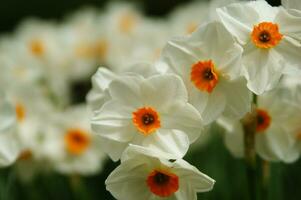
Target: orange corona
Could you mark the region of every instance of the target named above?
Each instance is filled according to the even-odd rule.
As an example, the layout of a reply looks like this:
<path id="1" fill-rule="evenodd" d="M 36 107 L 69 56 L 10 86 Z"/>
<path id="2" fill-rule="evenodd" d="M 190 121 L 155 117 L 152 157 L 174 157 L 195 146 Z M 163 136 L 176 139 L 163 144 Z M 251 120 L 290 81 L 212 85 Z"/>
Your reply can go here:
<path id="1" fill-rule="evenodd" d="M 31 41 L 30 45 L 30 49 L 32 53 L 36 56 L 41 56 L 43 55 L 45 50 L 44 45 L 42 42 L 43 41 L 38 40 L 34 40 L 32 41 Z"/>
<path id="2" fill-rule="evenodd" d="M 159 115 L 156 110 L 150 107 L 141 107 L 143 108 L 139 108 L 137 111 L 133 112 L 133 117 L 132 119 L 135 126 L 142 134 L 147 135 L 151 134 L 153 132 L 159 128 L 160 128 L 160 122 Z"/>
<path id="3" fill-rule="evenodd" d="M 258 132 L 262 132 L 268 129 L 271 123 L 271 118 L 267 111 L 266 111 L 262 109 L 257 109 L 257 122 L 256 131 Z"/>
<path id="4" fill-rule="evenodd" d="M 146 181 L 147 183 L 147 185 L 151 192 L 156 195 L 162 197 L 168 197 L 178 191 L 179 187 L 179 179 L 177 175 L 173 173 L 163 170 L 159 169 L 161 170 L 155 170 L 151 172 L 148 176 Z"/>
<path id="5" fill-rule="evenodd" d="M 18 122 L 21 122 L 25 119 L 26 113 L 24 106 L 20 103 L 17 103 L 15 107 L 16 117 Z"/>
<path id="6" fill-rule="evenodd" d="M 85 152 L 89 146 L 91 141 L 90 140 L 90 136 L 84 131 L 80 129 L 73 128 L 68 130 L 67 131 L 65 135 L 65 142 L 66 148 L 70 154 L 77 155 L 79 155 Z"/>
<path id="7" fill-rule="evenodd" d="M 200 61 L 192 65 L 191 74 L 191 80 L 198 89 L 202 91 L 207 91 L 205 92 L 211 93 L 216 86 L 218 82 L 218 75 L 214 67 L 214 64 L 211 59 L 206 61 Z"/>
<path id="8" fill-rule="evenodd" d="M 251 37 L 253 42 L 257 47 L 261 48 L 266 49 L 276 46 L 281 40 L 283 36 L 279 31 L 279 29 L 278 25 L 270 22 L 262 22 L 261 24 L 255 25 L 251 34 Z"/>

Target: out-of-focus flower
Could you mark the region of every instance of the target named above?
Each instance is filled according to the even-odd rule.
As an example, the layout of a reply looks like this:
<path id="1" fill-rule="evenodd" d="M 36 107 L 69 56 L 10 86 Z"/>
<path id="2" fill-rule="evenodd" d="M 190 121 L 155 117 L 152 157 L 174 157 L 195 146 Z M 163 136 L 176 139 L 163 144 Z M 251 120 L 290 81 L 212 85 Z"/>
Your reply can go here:
<path id="1" fill-rule="evenodd" d="M 217 9 L 217 13 L 223 23 L 231 34 L 243 45 L 244 51 L 243 56 L 244 74 L 248 81 L 248 88 L 257 94 L 260 94 L 275 87 L 279 80 L 284 70 L 287 63 L 300 69 L 301 58 L 300 55 L 301 46 L 296 37 L 300 32 L 297 27 L 300 22 L 296 23 L 298 19 L 291 15 L 284 9 L 270 6 L 266 1 L 253 1 L 252 2 L 231 4 L 229 6 Z"/>
<path id="2" fill-rule="evenodd" d="M 190 36 L 170 40 L 162 53 L 162 61 L 170 67 L 169 71 L 178 74 L 183 79 L 188 91 L 189 98 L 189 102 L 197 108 L 201 114 L 206 124 L 210 123 L 222 114 L 236 118 L 241 118 L 246 112 L 250 110 L 250 96 L 244 79 L 240 77 L 241 69 L 241 59 L 242 49 L 233 39 L 220 22 L 212 22 L 201 27 Z"/>
<path id="3" fill-rule="evenodd" d="M 187 103 L 188 98 L 186 89 L 180 78 L 174 75 L 158 75 L 152 76 L 146 79 L 137 75 L 129 77 L 122 77 L 111 82 L 108 89 L 111 99 L 104 104 L 100 110 L 96 110 L 91 122 L 93 131 L 99 135 L 105 140 L 107 145 L 103 145 L 104 151 L 108 153 L 113 160 L 118 160 L 126 147 L 131 143 L 148 147 L 164 152 L 173 153 L 179 157 L 184 156 L 188 149 L 190 143 L 194 142 L 198 137 L 201 131 L 202 121 L 198 111 L 191 105 Z M 116 145 L 108 145 L 112 142 Z"/>
<path id="4" fill-rule="evenodd" d="M 54 115 L 56 116 L 53 123 L 51 123 L 49 128 L 46 132 L 43 141 L 42 149 L 43 157 L 48 158 L 54 169 L 64 174 L 69 174 L 90 175 L 98 173 L 101 169 L 106 155 L 100 150 L 100 143 L 95 135 L 93 135 L 90 129 L 88 109 L 84 106 L 78 106 L 76 107 L 70 107 L 67 111 Z"/>
<path id="5" fill-rule="evenodd" d="M 17 136 L 16 133 L 16 116 L 15 111 L 12 105 L 9 104 L 4 94 L 0 90 L 0 167 L 2 167 L 7 166 L 11 164 L 15 161 L 19 154 L 20 149 Z"/>
<path id="6" fill-rule="evenodd" d="M 197 198 L 196 192 L 206 192 L 212 190 L 215 181 L 206 175 L 202 173 L 196 168 L 185 161 L 181 159 L 177 158 L 172 155 L 161 154 L 150 149 L 136 146 L 130 146 L 123 155 L 120 166 L 118 167 L 110 174 L 105 183 L 107 188 L 116 199 L 132 200 L 145 199 L 145 200 L 152 199 L 160 199 L 181 200 L 183 199 L 196 200 Z M 125 180 L 127 184 L 124 184 Z"/>
<path id="7" fill-rule="evenodd" d="M 258 108 L 256 109 L 257 115 L 257 121 L 255 145 L 256 152 L 264 159 L 270 161 L 294 162 L 299 156 L 297 149 L 293 146 L 296 144 L 296 139 L 293 134 L 293 129 L 297 126 L 292 126 L 292 122 L 294 122 L 298 114 L 300 117 L 300 108 L 294 104 L 294 100 L 289 97 L 293 97 L 290 90 L 281 87 L 280 89 L 274 90 L 258 97 Z M 241 122 L 237 121 L 232 121 L 224 118 L 217 121 L 226 129 L 225 140 L 226 146 L 235 157 L 243 157 L 244 153 L 244 131 Z"/>

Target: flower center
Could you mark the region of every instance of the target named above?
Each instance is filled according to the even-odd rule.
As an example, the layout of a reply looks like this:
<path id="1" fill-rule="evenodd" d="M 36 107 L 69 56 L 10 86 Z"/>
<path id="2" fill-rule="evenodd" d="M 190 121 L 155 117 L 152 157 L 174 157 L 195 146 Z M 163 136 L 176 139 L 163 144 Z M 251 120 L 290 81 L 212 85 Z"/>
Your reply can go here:
<path id="1" fill-rule="evenodd" d="M 163 197 L 168 197 L 178 191 L 179 187 L 179 179 L 177 175 L 173 173 L 161 170 L 154 170 L 148 175 L 147 180 L 147 185 L 152 193 L 158 196 Z"/>
<path id="2" fill-rule="evenodd" d="M 30 45 L 30 49 L 32 53 L 36 56 L 42 56 L 44 53 L 45 49 L 43 44 L 42 41 L 36 39 L 36 40 L 31 41 Z"/>
<path id="3" fill-rule="evenodd" d="M 257 109 L 257 122 L 256 131 L 258 132 L 262 132 L 268 129 L 271 123 L 271 118 L 267 111 L 266 111 L 262 109 Z"/>
<path id="4" fill-rule="evenodd" d="M 15 107 L 16 117 L 18 122 L 21 122 L 25 119 L 26 113 L 24 106 L 20 103 L 17 103 Z"/>
<path id="5" fill-rule="evenodd" d="M 187 26 L 186 29 L 186 33 L 189 34 L 193 33 L 197 28 L 198 27 L 198 23 L 194 22 L 190 22 Z"/>
<path id="6" fill-rule="evenodd" d="M 136 17 L 130 13 L 124 13 L 121 17 L 119 23 L 119 27 L 120 31 L 124 33 L 128 33 L 132 31 L 135 28 L 137 21 Z"/>
<path id="7" fill-rule="evenodd" d="M 256 25 L 255 25 L 251 34 L 251 37 L 253 42 L 257 47 L 266 49 L 269 48 L 276 46 L 281 40 L 283 36 L 279 31 L 279 28 L 277 24 L 274 24 L 270 22 L 263 22 Z"/>
<path id="8" fill-rule="evenodd" d="M 21 152 L 18 158 L 18 160 L 24 160 L 22 161 L 27 160 L 28 160 L 32 158 L 33 156 L 31 150 L 27 149 L 29 150 L 25 150 Z"/>
<path id="9" fill-rule="evenodd" d="M 68 129 L 65 136 L 65 143 L 67 151 L 71 154 L 75 155 L 79 155 L 85 152 L 89 146 L 91 142 L 90 140 L 90 136 L 84 130 L 78 129 Z"/>
<path id="10" fill-rule="evenodd" d="M 218 75 L 214 67 L 214 64 L 211 59 L 206 61 L 200 61 L 192 65 L 191 74 L 191 80 L 198 89 L 202 91 L 206 91 L 209 93 L 211 93 L 216 86 L 218 82 Z"/>
<path id="11" fill-rule="evenodd" d="M 137 111 L 133 112 L 133 123 L 135 126 L 142 134 L 147 135 L 151 134 L 153 132 L 159 128 L 160 128 L 160 123 L 159 116 L 157 112 L 157 111 L 150 107 L 142 107 L 144 108 L 139 108 Z"/>

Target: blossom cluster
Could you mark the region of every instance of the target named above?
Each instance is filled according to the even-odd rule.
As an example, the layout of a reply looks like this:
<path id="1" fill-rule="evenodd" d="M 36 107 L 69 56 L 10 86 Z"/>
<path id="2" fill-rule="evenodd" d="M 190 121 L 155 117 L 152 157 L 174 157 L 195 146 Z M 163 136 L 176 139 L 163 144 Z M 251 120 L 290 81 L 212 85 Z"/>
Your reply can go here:
<path id="1" fill-rule="evenodd" d="M 197 199 L 196 193 L 210 191 L 216 182 L 183 159 L 192 143 L 203 139 L 207 128 L 216 122 L 225 129 L 225 143 L 230 152 L 236 157 L 244 157 L 244 131 L 243 122 L 249 114 L 255 113 L 256 119 L 255 151 L 263 159 L 269 161 L 295 162 L 300 156 L 301 124 L 301 82 L 299 78 L 301 70 L 301 3 L 296 0 L 283 0 L 283 6 L 273 7 L 263 0 L 257 1 L 230 1 L 224 4 L 217 1 L 192 4 L 186 8 L 173 12 L 165 22 L 146 18 L 132 7 L 113 4 L 107 8 L 107 12 L 100 15 L 95 11 L 88 10 L 68 18 L 63 25 L 34 21 L 28 21 L 21 26 L 13 37 L 4 37 L 0 45 L 0 59 L 2 71 L 0 82 L 1 87 L 0 118 L 6 123 L 0 124 L 1 138 L 6 145 L 0 146 L 0 164 L 4 166 L 12 163 L 18 158 L 19 163 L 30 160 L 35 166 L 46 163 L 63 173 L 91 174 L 99 170 L 105 153 L 114 161 L 120 161 L 120 165 L 110 174 L 105 183 L 107 188 L 116 199 L 130 200 L 151 199 L 165 199 L 192 200 Z M 99 65 L 107 67 L 99 67 L 92 78 L 92 87 L 86 98 L 88 106 L 72 106 L 70 99 L 70 86 L 72 82 L 89 78 Z M 5 90 L 1 88 L 5 84 Z"/>
<path id="2" fill-rule="evenodd" d="M 200 15 L 198 9 L 205 9 L 216 6 L 206 3 L 192 3 L 184 7 L 179 8 L 172 12 L 168 18 L 159 20 L 144 16 L 135 5 L 114 2 L 108 4 L 102 11 L 92 8 L 85 8 L 66 17 L 63 22 L 41 20 L 33 18 L 24 20 L 13 33 L 9 33 L 0 37 L 0 116 L 1 120 L 0 129 L 1 136 L 0 155 L 0 167 L 5 167 L 12 164 L 21 180 L 30 181 L 35 175 L 54 171 L 69 175 L 92 175 L 100 172 L 106 157 L 101 146 L 107 146 L 93 134 L 90 125 L 91 108 L 96 109 L 92 104 L 89 109 L 82 100 L 77 98 L 77 85 L 89 80 L 99 65 L 105 65 L 110 69 L 102 68 L 105 78 L 109 79 L 112 74 L 109 69 L 118 74 L 127 71 L 134 71 L 151 75 L 155 72 L 145 64 L 130 70 L 126 67 L 138 61 L 145 61 L 153 63 L 159 58 L 160 52 L 168 38 L 175 35 L 180 35 L 193 31 L 201 18 L 207 20 L 205 12 Z M 105 96 L 101 93 L 91 93 L 88 97 L 96 100 Z M 102 83 L 100 89 L 107 87 L 106 83 Z M 195 14 L 199 14 L 199 19 L 195 19 Z M 180 144 L 181 152 L 185 146 Z"/>

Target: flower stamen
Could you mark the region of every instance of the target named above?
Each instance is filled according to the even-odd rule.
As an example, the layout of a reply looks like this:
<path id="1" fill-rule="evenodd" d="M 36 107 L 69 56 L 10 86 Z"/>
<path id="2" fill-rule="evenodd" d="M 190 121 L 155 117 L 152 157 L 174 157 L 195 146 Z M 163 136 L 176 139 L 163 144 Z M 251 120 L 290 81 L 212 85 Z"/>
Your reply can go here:
<path id="1" fill-rule="evenodd" d="M 67 131 L 65 135 L 65 143 L 67 151 L 71 154 L 75 155 L 79 155 L 85 152 L 89 146 L 91 142 L 90 137 L 84 130 L 75 128 L 74 128 L 67 130 Z"/>
<path id="2" fill-rule="evenodd" d="M 161 170 L 153 170 L 148 176 L 146 181 L 147 183 L 147 185 L 152 193 L 158 196 L 163 197 L 168 197 L 178 191 L 179 187 L 179 179 L 177 175 L 173 173 L 163 170 L 159 169 Z"/>
<path id="3" fill-rule="evenodd" d="M 159 128 L 160 128 L 160 123 L 159 116 L 156 110 L 150 107 L 142 107 L 144 108 L 139 108 L 137 111 L 133 112 L 133 123 L 140 132 L 145 135 L 149 135 L 150 134 Z"/>
<path id="4" fill-rule="evenodd" d="M 251 34 L 251 37 L 253 42 L 257 47 L 266 49 L 271 48 L 277 45 L 281 40 L 283 36 L 279 31 L 278 24 L 276 24 L 269 22 L 263 22 L 256 25 L 255 25 Z"/>
<path id="5" fill-rule="evenodd" d="M 256 131 L 258 132 L 262 132 L 268 129 L 271 123 L 271 118 L 269 114 L 266 110 L 261 109 L 257 109 L 257 122 Z"/>
<path id="6" fill-rule="evenodd" d="M 202 91 L 206 91 L 209 93 L 211 93 L 216 86 L 218 82 L 218 75 L 214 67 L 214 64 L 211 59 L 207 61 L 200 61 L 192 65 L 191 74 L 191 80 L 198 89 Z"/>

